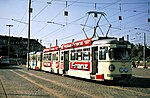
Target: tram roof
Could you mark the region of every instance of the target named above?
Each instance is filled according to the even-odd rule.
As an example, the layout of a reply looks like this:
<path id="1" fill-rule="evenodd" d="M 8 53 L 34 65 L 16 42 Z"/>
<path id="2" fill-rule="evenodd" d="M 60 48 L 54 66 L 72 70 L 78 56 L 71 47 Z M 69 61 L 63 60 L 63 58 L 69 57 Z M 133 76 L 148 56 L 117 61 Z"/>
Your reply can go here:
<path id="1" fill-rule="evenodd" d="M 128 41 L 124 41 L 124 39 L 123 38 L 119 38 L 119 41 L 117 38 L 113 37 L 100 37 L 97 39 L 93 39 L 93 45 L 102 44 L 119 44 L 120 43 L 125 44 L 129 44 L 129 42 Z"/>

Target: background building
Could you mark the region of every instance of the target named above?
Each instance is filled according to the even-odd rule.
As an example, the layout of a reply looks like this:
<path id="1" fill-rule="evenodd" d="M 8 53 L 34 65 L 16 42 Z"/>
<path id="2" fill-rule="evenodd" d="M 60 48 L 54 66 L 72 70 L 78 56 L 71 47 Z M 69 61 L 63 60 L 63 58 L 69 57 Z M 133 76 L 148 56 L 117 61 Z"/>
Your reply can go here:
<path id="1" fill-rule="evenodd" d="M 8 49 L 10 49 L 9 52 L 9 57 L 12 58 L 18 58 L 25 59 L 26 61 L 27 55 L 27 44 L 28 40 L 29 39 L 20 37 L 4 36 L 0 35 L 0 56 L 8 56 Z M 41 45 L 40 41 L 39 43 L 38 40 L 34 39 L 30 39 L 30 52 L 33 51 L 39 51 L 44 49 L 45 47 Z M 9 44 L 9 40 L 10 38 L 10 42 Z M 9 47 L 11 48 L 8 48 Z"/>

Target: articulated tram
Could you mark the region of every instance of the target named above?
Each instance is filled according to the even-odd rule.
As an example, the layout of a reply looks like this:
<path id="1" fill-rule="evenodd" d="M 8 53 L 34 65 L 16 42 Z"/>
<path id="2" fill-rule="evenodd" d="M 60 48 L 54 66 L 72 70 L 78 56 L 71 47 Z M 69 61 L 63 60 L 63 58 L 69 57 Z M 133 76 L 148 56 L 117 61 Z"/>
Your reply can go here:
<path id="1" fill-rule="evenodd" d="M 43 52 L 38 52 L 34 54 L 32 53 L 29 54 L 32 59 L 28 59 L 32 62 L 34 57 L 32 56 L 36 55 L 34 60 L 36 60 L 36 63 L 32 64 L 30 64 L 30 68 L 32 69 L 36 69 L 64 75 L 72 76 L 77 77 L 94 80 L 101 81 L 106 80 L 110 80 L 123 79 L 130 78 L 132 77 L 131 58 L 131 44 L 123 39 L 117 40 L 117 38 L 109 37 L 100 37 L 96 39 L 89 38 L 82 40 L 77 41 L 64 44 L 63 44 L 59 47 L 60 46 L 56 46 L 44 49 Z"/>
<path id="2" fill-rule="evenodd" d="M 32 52 L 30 52 L 29 55 L 29 68 L 34 69 L 35 69 L 37 65 L 36 62 L 36 52 L 34 51 Z"/>

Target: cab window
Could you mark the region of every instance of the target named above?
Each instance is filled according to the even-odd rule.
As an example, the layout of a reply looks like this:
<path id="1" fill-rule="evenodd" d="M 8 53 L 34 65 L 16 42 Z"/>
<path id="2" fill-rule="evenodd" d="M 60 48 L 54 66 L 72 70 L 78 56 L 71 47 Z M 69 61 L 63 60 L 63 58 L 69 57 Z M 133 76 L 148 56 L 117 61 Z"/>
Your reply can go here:
<path id="1" fill-rule="evenodd" d="M 108 51 L 108 47 L 100 47 L 99 52 L 99 60 L 106 60 L 106 54 Z"/>

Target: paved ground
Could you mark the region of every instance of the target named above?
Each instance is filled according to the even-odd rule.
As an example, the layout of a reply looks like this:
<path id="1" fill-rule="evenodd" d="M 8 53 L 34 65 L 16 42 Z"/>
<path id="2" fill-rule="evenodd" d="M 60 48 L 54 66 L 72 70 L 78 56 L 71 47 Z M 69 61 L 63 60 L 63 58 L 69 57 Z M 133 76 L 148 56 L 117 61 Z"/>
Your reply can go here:
<path id="1" fill-rule="evenodd" d="M 28 70 L 23 66 L 11 66 L 3 67 L 1 65 L 0 70 L 0 98 L 122 98 L 149 98 L 150 96 L 150 69 L 137 68 L 133 68 L 133 79 L 129 80 L 122 81 L 116 82 L 112 82 L 105 81 L 107 82 L 101 82 L 89 81 L 82 79 L 76 79 L 68 77 L 63 77 L 59 75 L 48 73 L 41 71 Z"/>

